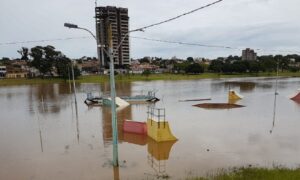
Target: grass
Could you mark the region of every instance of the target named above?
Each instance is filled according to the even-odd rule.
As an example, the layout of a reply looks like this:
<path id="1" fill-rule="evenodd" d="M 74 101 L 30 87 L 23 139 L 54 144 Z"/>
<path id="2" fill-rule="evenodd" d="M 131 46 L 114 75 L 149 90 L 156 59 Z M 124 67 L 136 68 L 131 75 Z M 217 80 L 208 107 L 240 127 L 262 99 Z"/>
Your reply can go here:
<path id="1" fill-rule="evenodd" d="M 261 168 L 244 168 L 234 169 L 230 171 L 226 172 L 222 172 L 215 175 L 211 175 L 206 177 L 201 177 L 191 178 L 188 180 L 211 180 L 209 179 L 218 180 L 296 180 L 300 179 L 300 169 L 290 169 L 278 167 L 277 167 L 273 169 Z"/>
<path id="2" fill-rule="evenodd" d="M 18 79 L 0 79 L 0 86 L 15 85 L 26 85 L 43 84 L 48 84 L 57 83 L 61 83 L 65 82 L 65 80 L 57 78 L 46 78 L 48 79 L 37 78 L 29 79 L 22 78 Z"/>
<path id="3" fill-rule="evenodd" d="M 197 75 L 177 74 L 150 74 L 149 76 L 141 75 L 116 75 L 116 81 L 119 82 L 145 81 L 162 80 L 190 80 L 205 79 L 226 78 L 249 77 L 271 77 L 276 76 L 276 73 L 264 73 L 252 74 L 248 73 L 240 74 L 226 74 L 206 73 Z M 33 79 L 0 79 L 0 86 L 11 85 L 27 85 L 47 83 L 62 83 L 66 81 L 58 78 L 47 78 L 43 79 L 39 78 L 35 78 Z M 102 76 L 96 75 L 91 75 L 89 76 L 83 76 L 79 77 L 76 81 L 78 83 L 103 83 L 109 81 L 109 75 L 103 75 Z M 289 72 L 281 72 L 278 76 L 291 77 L 300 77 L 300 72 L 295 73 Z"/>
<path id="4" fill-rule="evenodd" d="M 150 74 L 149 76 L 139 75 L 117 75 L 116 77 L 116 81 L 128 82 L 133 81 L 143 81 L 164 80 L 190 80 L 205 79 L 226 78 L 248 77 L 271 77 L 276 76 L 276 73 L 264 73 L 252 74 L 248 73 L 240 74 L 219 74 L 221 75 L 214 73 L 204 73 L 202 74 L 195 75 L 179 74 Z M 109 78 L 110 77 L 106 75 L 104 76 L 100 76 L 93 75 L 89 76 L 83 76 L 78 79 L 77 82 L 84 83 L 95 83 L 108 82 Z M 287 72 L 286 72 L 279 73 L 279 76 L 290 77 L 300 77 L 300 72 L 295 73 Z"/>

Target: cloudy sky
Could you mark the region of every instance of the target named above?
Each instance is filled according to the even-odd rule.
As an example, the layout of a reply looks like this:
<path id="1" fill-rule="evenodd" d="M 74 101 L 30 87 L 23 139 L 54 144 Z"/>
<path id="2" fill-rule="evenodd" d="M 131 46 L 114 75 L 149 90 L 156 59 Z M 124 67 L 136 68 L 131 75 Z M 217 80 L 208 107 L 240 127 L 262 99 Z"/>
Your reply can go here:
<path id="1" fill-rule="evenodd" d="M 168 23 L 148 29 L 144 32 L 135 32 L 132 36 L 151 38 L 164 40 L 215 45 L 222 45 L 242 48 L 249 47 L 257 49 L 265 49 L 258 52 L 260 54 L 287 54 L 289 50 L 295 53 L 300 51 L 300 10 L 300 0 L 225 0 L 218 4 Z M 95 0 L 0 0 L 0 57 L 19 58 L 17 50 L 24 46 L 30 48 L 37 45 L 52 45 L 71 58 L 78 58 L 84 56 L 96 56 L 96 48 L 95 41 L 84 31 L 68 29 L 62 25 L 66 22 L 71 22 L 95 31 L 94 10 Z M 130 23 L 130 30 L 164 20 L 215 1 L 215 0 L 128 0 L 98 0 L 98 5 L 105 6 L 109 5 L 114 6 L 125 7 L 129 9 Z M 209 48 L 154 42 L 131 38 L 131 58 L 150 56 L 164 57 L 168 58 L 174 56 L 185 58 L 189 56 L 214 58 L 219 56 L 240 55 L 240 50 L 216 48 Z M 2 43 L 56 39 L 72 38 L 87 37 L 69 40 L 12 44 L 8 45 Z"/>

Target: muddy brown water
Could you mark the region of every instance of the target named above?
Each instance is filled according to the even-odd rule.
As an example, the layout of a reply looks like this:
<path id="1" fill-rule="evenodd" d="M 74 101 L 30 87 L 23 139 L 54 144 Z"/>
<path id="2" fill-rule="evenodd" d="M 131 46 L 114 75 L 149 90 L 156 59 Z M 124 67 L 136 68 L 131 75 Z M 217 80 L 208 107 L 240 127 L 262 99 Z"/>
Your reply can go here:
<path id="1" fill-rule="evenodd" d="M 146 136 L 123 133 L 121 129 L 124 118 L 139 121 L 145 121 L 147 117 L 147 104 L 137 104 L 118 111 L 119 141 L 119 150 L 120 168 L 111 167 L 112 153 L 112 136 L 110 107 L 97 107 L 89 108 L 83 103 L 87 92 L 93 91 L 96 95 L 99 91 L 109 92 L 109 84 L 77 84 L 77 109 L 68 84 L 60 84 L 13 86 L 0 87 L 0 179 L 10 180 L 21 179 L 43 180 L 116 179 L 154 179 L 166 177 L 173 179 L 184 179 L 191 176 L 202 175 L 215 172 L 222 168 L 246 166 L 250 165 L 254 166 L 271 167 L 275 164 L 290 167 L 297 167 L 300 162 L 300 104 L 290 100 L 288 97 L 296 92 L 300 87 L 300 78 L 287 78 L 279 79 L 275 118 L 274 117 L 274 101 L 275 79 L 259 78 L 230 79 L 179 81 L 161 81 L 120 83 L 116 85 L 118 95 L 129 95 L 138 94 L 143 90 L 159 89 L 157 96 L 162 100 L 156 103 L 156 107 L 166 108 L 166 118 L 169 122 L 173 133 L 179 140 L 159 144 Z M 245 97 L 237 103 L 246 107 L 237 109 L 209 110 L 193 107 L 196 102 L 178 102 L 183 99 L 198 99 L 213 98 L 209 103 L 226 103 L 229 86 Z"/>

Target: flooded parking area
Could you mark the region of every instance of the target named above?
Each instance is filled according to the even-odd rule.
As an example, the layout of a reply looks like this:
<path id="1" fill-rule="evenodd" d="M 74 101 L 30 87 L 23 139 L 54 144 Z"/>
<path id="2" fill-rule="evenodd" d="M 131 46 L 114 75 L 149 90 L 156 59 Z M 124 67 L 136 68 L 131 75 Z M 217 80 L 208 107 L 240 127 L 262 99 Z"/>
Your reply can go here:
<path id="1" fill-rule="evenodd" d="M 234 79 L 196 80 L 188 81 L 157 81 L 117 83 L 117 96 L 126 96 L 138 94 L 142 91 L 157 90 L 156 96 L 161 100 L 155 103 L 156 108 L 166 108 L 166 117 L 172 132 L 178 141 L 158 142 L 144 135 L 139 135 L 122 132 L 122 127 L 125 119 L 143 122 L 147 121 L 147 112 L 148 104 L 133 104 L 123 109 L 118 109 L 119 168 L 113 168 L 111 164 L 112 158 L 112 132 L 111 113 L 109 107 L 88 107 L 84 102 L 87 93 L 92 92 L 96 94 L 109 92 L 109 84 L 77 84 L 77 106 L 69 84 L 59 84 L 12 86 L 4 86 L 0 88 L 0 179 L 12 180 L 17 179 L 43 180 L 61 179 L 66 180 L 93 179 L 153 179 L 169 177 L 173 179 L 184 179 L 190 176 L 199 176 L 215 172 L 222 168 L 249 166 L 271 167 L 275 165 L 282 165 L 288 167 L 298 167 L 300 162 L 300 135 L 299 131 L 300 123 L 300 103 L 290 100 L 290 95 L 294 94 L 300 87 L 300 78 L 278 78 L 278 94 L 275 99 L 276 78 L 236 78 Z M 204 109 L 193 106 L 200 102 L 188 101 L 179 101 L 190 99 L 209 99 L 200 103 L 227 103 L 229 89 L 234 90 L 243 95 L 243 99 L 236 101 L 244 108 L 222 109 Z"/>

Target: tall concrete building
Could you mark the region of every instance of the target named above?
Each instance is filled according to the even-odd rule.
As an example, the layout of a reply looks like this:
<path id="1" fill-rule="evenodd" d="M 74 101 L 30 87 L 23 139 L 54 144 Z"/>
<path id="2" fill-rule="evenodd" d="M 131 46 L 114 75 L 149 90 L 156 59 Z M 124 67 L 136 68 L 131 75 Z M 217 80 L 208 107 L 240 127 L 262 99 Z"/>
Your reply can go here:
<path id="1" fill-rule="evenodd" d="M 130 56 L 129 37 L 127 36 L 119 48 L 118 47 L 122 40 L 124 36 L 128 33 L 129 29 L 129 25 L 128 8 L 119 8 L 111 6 L 105 7 L 96 7 L 95 9 L 96 17 L 95 15 L 96 21 L 96 29 L 98 44 L 102 45 L 102 46 L 108 53 L 108 28 L 110 23 L 112 28 L 113 50 L 115 54 L 114 57 L 114 63 L 117 67 L 121 68 L 126 65 L 130 65 Z M 109 59 L 105 51 L 101 51 L 101 47 L 98 47 L 98 52 L 100 56 L 105 58 L 101 59 L 101 66 L 108 68 L 109 64 L 108 61 Z"/>
<path id="2" fill-rule="evenodd" d="M 257 60 L 257 53 L 253 52 L 255 51 L 249 48 L 248 48 L 242 51 L 242 60 L 251 60 L 249 61 L 253 60 Z"/>

